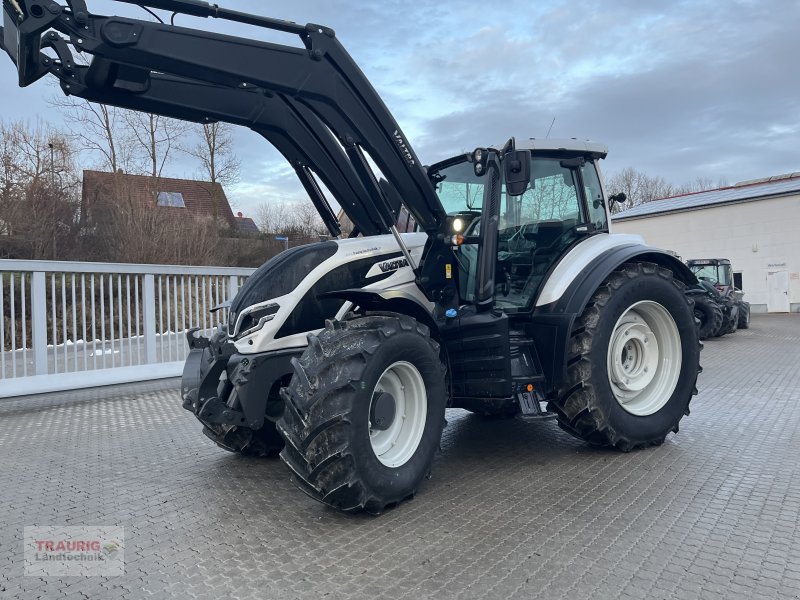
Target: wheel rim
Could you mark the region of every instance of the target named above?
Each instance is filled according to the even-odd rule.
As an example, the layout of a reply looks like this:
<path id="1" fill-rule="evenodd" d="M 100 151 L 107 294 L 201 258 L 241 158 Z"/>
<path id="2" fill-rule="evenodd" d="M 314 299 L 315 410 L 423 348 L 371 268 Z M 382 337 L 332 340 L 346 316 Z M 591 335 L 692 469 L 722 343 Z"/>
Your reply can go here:
<path id="1" fill-rule="evenodd" d="M 394 468 L 404 465 L 415 453 L 422 438 L 425 426 L 427 409 L 427 397 L 423 378 L 415 366 L 405 361 L 398 361 L 389 366 L 379 378 L 372 396 L 369 415 L 373 415 L 373 404 L 381 393 L 390 394 L 394 401 L 394 414 L 391 423 L 384 429 L 379 429 L 370 421 L 370 441 L 373 451 L 380 462 L 386 466 Z"/>
<path id="2" fill-rule="evenodd" d="M 613 330 L 607 356 L 607 370 L 611 387 L 617 401 L 627 412 L 639 416 L 653 415 L 666 404 L 676 388 L 680 374 L 682 358 L 682 349 L 679 331 L 670 313 L 661 305 L 652 301 L 641 301 L 629 307 L 618 320 Z"/>

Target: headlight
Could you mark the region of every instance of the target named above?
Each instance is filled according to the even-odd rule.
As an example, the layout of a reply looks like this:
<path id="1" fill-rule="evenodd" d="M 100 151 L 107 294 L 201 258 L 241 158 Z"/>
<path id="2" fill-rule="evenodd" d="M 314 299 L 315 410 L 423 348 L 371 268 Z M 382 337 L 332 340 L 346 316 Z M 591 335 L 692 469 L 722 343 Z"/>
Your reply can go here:
<path id="1" fill-rule="evenodd" d="M 256 305 L 243 310 L 241 314 L 237 317 L 233 332 L 229 332 L 234 339 L 238 339 L 260 329 L 267 322 L 271 321 L 280 308 L 278 304 L 273 303 L 264 305 Z"/>
<path id="2" fill-rule="evenodd" d="M 460 218 L 455 218 L 452 225 L 453 229 L 456 233 L 459 233 L 463 231 L 464 227 L 464 221 Z"/>

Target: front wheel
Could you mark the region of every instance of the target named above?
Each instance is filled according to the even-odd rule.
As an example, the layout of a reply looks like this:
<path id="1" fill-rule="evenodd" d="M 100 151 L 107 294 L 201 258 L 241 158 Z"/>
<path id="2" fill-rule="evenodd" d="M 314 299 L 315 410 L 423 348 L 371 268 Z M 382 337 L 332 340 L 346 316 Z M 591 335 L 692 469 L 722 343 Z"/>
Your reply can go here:
<path id="1" fill-rule="evenodd" d="M 699 336 L 701 340 L 714 337 L 721 328 L 723 323 L 723 311 L 719 304 L 706 295 L 693 295 L 692 298 L 694 302 L 694 314 L 699 322 Z"/>
<path id="2" fill-rule="evenodd" d="M 576 322 L 571 339 L 566 383 L 556 399 L 549 403 L 563 428 L 573 435 L 594 444 L 612 446 L 627 451 L 640 447 L 661 444 L 670 431 L 677 432 L 680 419 L 689 413 L 689 403 L 696 390 L 701 345 L 695 323 L 692 302 L 684 293 L 683 285 L 674 279 L 672 272 L 651 263 L 626 263 L 604 281 Z"/>
<path id="3" fill-rule="evenodd" d="M 443 429 L 446 400 L 445 369 L 439 357 L 439 346 L 431 338 L 427 327 L 408 316 L 369 315 L 340 322 L 330 322 L 318 336 L 309 336 L 309 346 L 299 360 L 293 360 L 294 372 L 290 385 L 284 390 L 285 409 L 277 428 L 287 444 L 280 456 L 291 469 L 300 488 L 316 499 L 337 509 L 349 512 L 361 510 L 377 513 L 414 495 L 423 478 L 429 474 Z"/>

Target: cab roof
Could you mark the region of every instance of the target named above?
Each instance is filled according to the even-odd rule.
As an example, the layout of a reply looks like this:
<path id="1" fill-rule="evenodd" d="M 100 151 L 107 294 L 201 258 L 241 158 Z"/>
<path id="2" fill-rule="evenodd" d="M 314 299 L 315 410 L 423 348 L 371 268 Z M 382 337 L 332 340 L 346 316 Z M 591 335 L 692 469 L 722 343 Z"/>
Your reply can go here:
<path id="1" fill-rule="evenodd" d="M 731 263 L 729 259 L 715 258 L 711 258 L 707 259 L 689 259 L 686 263 L 690 266 L 699 266 L 708 265 L 713 266 L 726 265 L 730 265 Z"/>
<path id="2" fill-rule="evenodd" d="M 595 159 L 604 159 L 608 153 L 608 149 L 606 145 L 601 143 L 588 140 L 580 140 L 576 138 L 555 139 L 521 138 L 516 139 L 516 148 L 519 150 L 530 150 L 533 152 L 559 152 L 585 154 L 590 156 Z M 503 147 L 502 143 L 501 145 L 495 147 L 499 149 Z"/>

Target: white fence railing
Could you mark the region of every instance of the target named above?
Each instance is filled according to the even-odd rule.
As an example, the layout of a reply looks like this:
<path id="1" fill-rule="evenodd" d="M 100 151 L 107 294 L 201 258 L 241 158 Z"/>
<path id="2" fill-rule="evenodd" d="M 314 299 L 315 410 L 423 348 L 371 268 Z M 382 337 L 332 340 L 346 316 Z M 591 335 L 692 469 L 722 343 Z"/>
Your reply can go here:
<path id="1" fill-rule="evenodd" d="M 0 313 L 4 319 L 0 331 L 0 397 L 5 397 L 178 376 L 188 350 L 185 334 L 191 328 L 210 329 L 227 320 L 227 309 L 211 314 L 211 308 L 230 300 L 253 269 L 209 267 L 11 260 L 0 260 Z"/>

